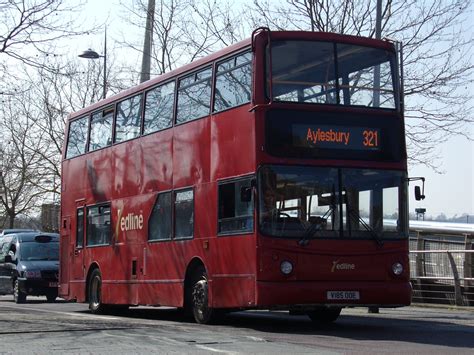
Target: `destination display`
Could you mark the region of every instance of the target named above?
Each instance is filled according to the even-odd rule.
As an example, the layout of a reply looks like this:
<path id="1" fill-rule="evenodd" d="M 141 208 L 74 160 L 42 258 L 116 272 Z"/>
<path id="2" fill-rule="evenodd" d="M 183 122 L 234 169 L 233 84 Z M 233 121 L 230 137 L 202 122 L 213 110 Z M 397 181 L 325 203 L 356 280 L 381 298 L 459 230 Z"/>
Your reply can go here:
<path id="1" fill-rule="evenodd" d="M 332 149 L 373 151 L 377 151 L 381 149 L 382 144 L 382 140 L 381 130 L 378 128 L 350 126 L 310 124 L 293 124 L 291 129 L 294 147 L 307 148 Z"/>
<path id="2" fill-rule="evenodd" d="M 373 161 L 402 161 L 405 157 L 405 145 L 403 125 L 403 121 L 398 117 L 396 112 L 389 112 L 382 115 L 365 112 L 347 114 L 339 112 L 318 112 L 288 109 L 274 109 L 265 114 L 265 151 L 274 157 L 301 159 L 327 159 Z"/>

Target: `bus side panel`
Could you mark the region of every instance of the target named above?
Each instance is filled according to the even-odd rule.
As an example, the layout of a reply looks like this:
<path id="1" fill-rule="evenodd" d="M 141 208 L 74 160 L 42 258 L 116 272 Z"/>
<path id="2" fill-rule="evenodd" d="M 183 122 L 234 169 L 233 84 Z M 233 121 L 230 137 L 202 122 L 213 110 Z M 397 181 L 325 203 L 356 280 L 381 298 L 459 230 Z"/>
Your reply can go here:
<path id="1" fill-rule="evenodd" d="M 184 303 L 183 297 L 184 295 L 183 284 L 182 280 L 158 280 L 151 283 L 150 281 L 140 285 L 140 297 L 139 304 L 144 305 L 164 306 L 177 307 L 182 307 Z"/>
<path id="2" fill-rule="evenodd" d="M 62 161 L 62 180 L 61 193 L 64 198 L 61 199 L 61 212 L 63 216 L 70 216 L 66 226 L 69 230 L 65 230 L 63 224 L 61 227 L 61 234 L 69 236 L 61 240 L 61 249 L 60 264 L 67 264 L 68 271 L 62 271 L 62 285 L 61 296 L 68 300 L 77 300 L 80 302 L 85 302 L 85 283 L 83 267 L 83 262 L 78 260 L 82 257 L 82 249 L 76 250 L 76 237 L 77 223 L 76 219 L 77 209 L 76 201 L 81 201 L 85 203 L 87 196 L 87 187 L 89 183 L 90 174 L 88 173 L 86 156 L 85 155 L 69 160 Z M 65 295 L 67 287 L 63 287 L 68 283 L 68 296 Z"/>
<path id="3" fill-rule="evenodd" d="M 194 234 L 192 239 L 171 241 L 167 240 L 146 242 L 146 259 L 144 267 L 143 283 L 140 289 L 140 303 L 181 307 L 183 304 L 184 293 L 183 288 L 187 268 L 193 259 L 197 258 L 203 261 L 206 268 L 209 268 L 209 236 L 215 235 L 216 225 L 216 214 L 215 210 L 216 198 L 213 184 L 204 184 L 195 186 L 194 217 Z"/>
<path id="4" fill-rule="evenodd" d="M 140 289 L 140 303 L 180 307 L 183 303 L 183 293 L 184 275 L 186 271 L 187 264 L 186 249 L 195 250 L 197 242 L 192 240 L 183 240 L 175 242 L 165 241 L 150 242 L 146 249 L 145 275 L 143 277 L 143 284 Z"/>
<path id="5" fill-rule="evenodd" d="M 210 116 L 212 120 L 211 131 L 211 177 L 213 181 L 224 178 L 255 172 L 255 119 L 254 114 L 248 112 L 250 105 L 242 105 L 242 106 Z"/>
<path id="6" fill-rule="evenodd" d="M 101 299 L 104 304 L 109 304 L 139 305 L 138 292 L 139 284 L 135 282 L 114 281 L 110 280 L 106 280 L 102 282 L 101 295 Z"/>
<path id="7" fill-rule="evenodd" d="M 142 171 L 143 177 L 142 179 L 143 185 L 140 192 L 144 193 L 157 192 L 171 189 L 173 181 L 173 160 L 172 156 L 173 148 L 173 130 L 169 129 L 157 133 L 148 135 L 141 138 L 141 158 L 143 162 L 142 167 Z"/>
<path id="8" fill-rule="evenodd" d="M 209 138 L 210 122 L 209 118 L 203 118 L 194 121 L 188 122 L 180 126 L 175 127 L 174 131 L 173 146 L 173 187 L 176 189 L 201 184 L 209 181 L 209 164 L 210 157 Z"/>
<path id="9" fill-rule="evenodd" d="M 246 235 L 237 235 L 219 236 L 211 241 L 210 248 L 212 254 L 210 272 L 212 299 L 212 306 L 217 308 L 234 307 L 248 307 L 255 304 L 255 286 L 256 264 L 256 240 L 254 234 L 248 234 Z"/>
<path id="10" fill-rule="evenodd" d="M 208 239 L 212 236 L 215 236 L 217 231 L 217 195 L 216 184 L 203 184 L 195 187 L 194 220 L 194 239 L 199 239 L 203 238 Z M 192 257 L 196 252 L 192 252 L 187 256 Z"/>
<path id="11" fill-rule="evenodd" d="M 87 198 L 86 194 L 88 190 L 90 174 L 88 173 L 87 156 L 83 155 L 70 160 L 63 161 L 62 168 L 62 182 L 61 193 L 63 197 L 68 197 L 61 200 L 62 208 L 62 213 L 65 215 L 74 215 L 76 211 L 76 200 Z"/>
<path id="12" fill-rule="evenodd" d="M 142 161 L 143 153 L 140 140 L 136 139 L 124 143 L 115 145 L 112 150 L 112 166 L 113 176 L 110 176 L 111 166 L 104 167 L 106 175 L 103 182 L 98 181 L 98 186 L 105 187 L 109 187 L 112 191 L 114 198 L 120 198 L 138 195 L 143 184 L 142 177 Z M 92 191 L 96 200 L 100 200 L 95 195 L 92 186 Z"/>
<path id="13" fill-rule="evenodd" d="M 85 280 L 71 280 L 69 284 L 69 298 L 65 298 L 68 300 L 75 300 L 78 302 L 85 302 L 86 300 L 86 293 Z"/>
<path id="14" fill-rule="evenodd" d="M 212 307 L 217 308 L 241 308 L 250 307 L 255 305 L 255 278 L 251 275 L 240 275 L 220 276 L 216 277 L 211 281 L 212 303 Z"/>
<path id="15" fill-rule="evenodd" d="M 60 240 L 60 257 L 59 280 L 59 296 L 67 300 L 69 296 L 69 277 L 70 244 L 70 216 L 63 216 L 62 218 Z"/>
<path id="16" fill-rule="evenodd" d="M 138 304 L 138 293 L 139 271 L 142 267 L 139 255 L 141 248 L 140 244 L 115 244 L 109 245 L 91 247 L 84 250 L 85 254 L 86 276 L 92 268 L 97 266 L 101 272 L 102 280 L 101 298 L 103 303 L 110 304 Z M 86 282 L 77 285 L 77 291 L 82 292 L 85 296 L 85 288 Z M 136 264 L 135 268 L 136 275 L 132 274 L 132 265 L 134 259 Z M 80 301 L 80 293 L 77 300 Z"/>

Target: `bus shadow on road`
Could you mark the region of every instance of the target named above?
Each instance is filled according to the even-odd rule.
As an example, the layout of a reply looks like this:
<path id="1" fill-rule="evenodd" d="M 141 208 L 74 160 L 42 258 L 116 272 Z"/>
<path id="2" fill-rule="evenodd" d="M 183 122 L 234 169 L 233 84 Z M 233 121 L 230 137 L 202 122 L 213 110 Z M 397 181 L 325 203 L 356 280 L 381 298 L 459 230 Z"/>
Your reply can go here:
<path id="1" fill-rule="evenodd" d="M 474 326 L 468 325 L 473 318 L 463 314 L 458 314 L 451 316 L 445 314 L 439 318 L 415 319 L 392 317 L 388 314 L 372 314 L 346 315 L 342 314 L 336 322 L 323 325 L 313 323 L 307 316 L 291 316 L 286 312 L 250 311 L 229 313 L 223 316 L 214 324 L 205 327 L 247 328 L 257 331 L 262 335 L 274 336 L 275 334 L 288 335 L 314 335 L 334 337 L 365 341 L 392 341 L 404 343 L 415 343 L 428 345 L 445 346 L 455 348 L 474 348 Z M 177 309 L 147 308 L 139 307 L 115 314 L 128 318 L 167 321 L 193 324 L 192 320 L 184 316 L 183 312 Z"/>
<path id="2" fill-rule="evenodd" d="M 408 319 L 394 318 L 382 313 L 375 315 L 370 314 L 352 315 L 346 315 L 342 314 L 336 322 L 324 325 L 312 323 L 304 316 L 291 316 L 277 312 L 270 312 L 266 315 L 262 312 L 241 312 L 230 316 L 229 326 L 240 327 L 248 327 L 263 332 L 285 334 L 311 334 L 365 341 L 392 341 L 404 343 L 416 343 L 428 345 L 445 346 L 455 348 L 474 348 L 474 326 L 468 324 L 474 317 L 464 316 L 463 315 L 449 316 L 436 319 Z"/>
<path id="3" fill-rule="evenodd" d="M 19 305 L 38 304 L 47 304 L 45 303 L 52 304 L 63 304 L 70 303 L 72 302 L 68 301 L 62 299 L 58 299 L 53 302 L 48 302 L 46 298 L 32 296 L 32 298 L 28 297 L 26 301 L 22 303 L 16 303 L 12 296 L 11 295 L 11 299 L 5 299 L 5 298 L 0 300 L 2 302 L 15 303 Z"/>

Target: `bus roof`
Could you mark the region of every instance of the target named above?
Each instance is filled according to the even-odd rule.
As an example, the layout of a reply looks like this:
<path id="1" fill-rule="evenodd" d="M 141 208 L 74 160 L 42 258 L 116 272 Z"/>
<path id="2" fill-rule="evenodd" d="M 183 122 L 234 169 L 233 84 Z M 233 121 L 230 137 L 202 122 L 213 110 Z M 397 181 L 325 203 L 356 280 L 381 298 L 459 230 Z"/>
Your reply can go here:
<path id="1" fill-rule="evenodd" d="M 69 116 L 69 119 L 73 119 L 96 109 L 112 104 L 120 99 L 125 98 L 162 82 L 198 68 L 206 64 L 206 63 L 214 61 L 215 59 L 240 50 L 250 45 L 250 39 L 245 40 L 237 43 L 190 63 L 171 71 L 157 76 L 145 82 L 132 87 L 98 102 L 93 104 L 74 113 Z"/>

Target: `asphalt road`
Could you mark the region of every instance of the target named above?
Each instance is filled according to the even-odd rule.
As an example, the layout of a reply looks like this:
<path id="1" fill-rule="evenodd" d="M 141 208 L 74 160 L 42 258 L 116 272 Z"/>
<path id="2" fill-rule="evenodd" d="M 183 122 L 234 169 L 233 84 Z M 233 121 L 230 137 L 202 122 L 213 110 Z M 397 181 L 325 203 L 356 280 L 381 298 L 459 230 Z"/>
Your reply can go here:
<path id="1" fill-rule="evenodd" d="M 225 317 L 220 324 L 203 326 L 184 321 L 175 309 L 139 307 L 118 315 L 95 316 L 89 313 L 87 305 L 62 302 L 50 304 L 44 298 L 29 297 L 27 304 L 17 305 L 12 300 L 12 296 L 0 296 L 0 354 L 48 354 L 52 353 L 83 354 L 206 353 L 301 354 L 305 353 L 320 354 L 446 354 L 472 354 L 474 347 L 474 309 L 450 309 L 411 307 L 396 309 L 381 309 L 379 314 L 370 314 L 363 308 L 345 309 L 336 323 L 325 327 L 316 327 L 304 316 L 291 316 L 283 312 L 238 312 Z"/>

